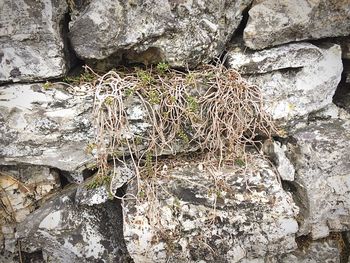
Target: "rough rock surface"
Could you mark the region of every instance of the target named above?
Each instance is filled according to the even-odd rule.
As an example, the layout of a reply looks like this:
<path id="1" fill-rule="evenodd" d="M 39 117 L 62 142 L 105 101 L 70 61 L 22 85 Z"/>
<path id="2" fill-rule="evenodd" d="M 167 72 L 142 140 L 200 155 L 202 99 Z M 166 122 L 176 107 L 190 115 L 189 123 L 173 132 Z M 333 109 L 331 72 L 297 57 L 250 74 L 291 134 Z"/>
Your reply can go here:
<path id="1" fill-rule="evenodd" d="M 0 168 L 0 201 L 2 209 L 0 211 L 0 252 L 3 248 L 10 252 L 14 252 L 16 243 L 15 236 L 15 224 L 23 221 L 30 213 L 36 209 L 46 195 L 60 189 L 60 181 L 58 172 L 54 169 L 51 169 L 47 167 L 33 166 L 5 166 Z"/>
<path id="2" fill-rule="evenodd" d="M 66 189 L 57 196 L 52 197 L 42 206 L 27 217 L 28 218 L 16 227 L 16 236 L 21 242 L 22 250 L 29 253 L 40 250 L 42 250 L 43 258 L 48 262 L 57 262 L 61 263 L 70 262 L 78 263 L 83 262 L 130 262 L 123 239 L 122 214 L 120 203 L 118 200 L 109 200 L 101 199 L 100 202 L 96 201 L 94 205 L 89 204 L 92 194 L 83 195 L 82 193 L 96 190 L 87 190 L 85 185 L 79 187 L 75 186 Z"/>
<path id="3" fill-rule="evenodd" d="M 273 141 L 268 141 L 264 143 L 264 151 L 271 159 L 273 161 L 282 180 L 290 181 L 294 181 L 295 171 L 295 169 L 293 165 L 286 155 L 287 149 L 286 145 L 282 145 L 282 144 L 276 141 L 272 142 Z"/>
<path id="4" fill-rule="evenodd" d="M 275 45 L 308 39 L 318 39 L 327 37 L 346 36 L 350 34 L 350 2 L 347 0 L 320 0 L 316 1 L 302 0 L 287 0 L 283 1 L 273 0 L 261 0 L 255 1 L 249 12 L 249 19 L 247 25 L 244 30 L 244 38 L 246 46 L 255 49 L 261 49 Z"/>
<path id="5" fill-rule="evenodd" d="M 72 45 L 78 56 L 84 59 L 104 59 L 110 56 L 119 57 L 126 51 L 130 60 L 145 63 L 145 64 L 165 60 L 173 66 L 193 66 L 202 61 L 208 61 L 222 52 L 226 43 L 231 37 L 241 20 L 243 11 L 252 0 L 219 1 L 215 0 L 193 1 L 189 0 L 181 1 L 135 1 L 92 0 L 89 5 L 76 12 L 70 27 L 70 37 Z"/>
<path id="6" fill-rule="evenodd" d="M 261 51 L 245 51 L 243 46 L 238 44 L 231 49 L 228 54 L 228 66 L 236 69 L 246 76 L 250 82 L 259 86 L 262 90 L 266 105 L 267 110 L 275 120 L 291 121 L 323 108 L 332 102 L 332 98 L 340 81 L 343 68 L 341 58 L 341 50 L 339 46 L 334 44 L 325 44 L 318 47 L 309 43 L 299 43 L 295 44 L 290 44 Z"/>
<path id="7" fill-rule="evenodd" d="M 296 195 L 300 201 L 301 213 L 304 219 L 300 227 L 299 234 L 306 234 L 311 233 L 313 239 L 322 238 L 328 236 L 330 231 L 346 231 L 350 229 L 350 156 L 349 150 L 350 146 L 349 120 L 342 120 L 334 119 L 329 121 L 313 123 L 306 127 L 293 131 L 292 135 L 294 142 L 289 145 L 296 171 L 296 177 L 295 186 L 297 190 Z"/>
<path id="8" fill-rule="evenodd" d="M 66 70 L 66 63 L 64 53 L 64 42 L 62 34 L 62 25 L 67 8 L 66 1 L 49 0 L 45 1 L 5 0 L 0 2 L 0 82 L 19 81 L 28 81 L 59 77 L 65 74 Z"/>
<path id="9" fill-rule="evenodd" d="M 154 179 L 152 191 L 148 191 L 151 187 L 144 188 L 139 194 L 141 202 L 130 200 L 126 201 L 124 217 L 124 236 L 131 257 L 137 262 L 239 262 L 244 258 L 255 258 L 289 252 L 296 249 L 294 235 L 298 229 L 298 225 L 295 219 L 298 210 L 293 201 L 290 194 L 283 190 L 270 166 L 260 159 L 258 168 L 255 172 L 244 174 L 238 171 L 227 169 L 215 172 L 205 167 L 200 163 L 184 164 L 168 170 L 164 167 L 163 176 Z M 137 194 L 135 180 L 128 188 L 127 194 Z M 145 196 L 151 197 L 152 203 Z M 157 195 L 153 201 L 153 193 Z"/>
<path id="10" fill-rule="evenodd" d="M 93 130 L 91 117 L 92 107 L 92 97 L 85 95 L 73 95 L 67 91 L 65 87 L 58 84 L 52 86 L 48 89 L 45 89 L 45 85 L 39 84 L 16 84 L 1 87 L 0 94 L 0 165 L 11 165 L 23 163 L 55 167 L 65 171 L 73 171 L 80 167 L 86 163 L 93 160 L 93 156 L 85 151 L 90 139 L 93 140 Z"/>
<path id="11" fill-rule="evenodd" d="M 316 241 L 310 242 L 312 243 L 306 244 L 304 248 L 299 249 L 292 253 L 278 257 L 278 263 L 318 263 L 322 262 L 327 263 L 341 263 L 341 252 L 340 247 L 343 245 L 339 243 L 340 241 L 329 239 L 328 240 Z"/>

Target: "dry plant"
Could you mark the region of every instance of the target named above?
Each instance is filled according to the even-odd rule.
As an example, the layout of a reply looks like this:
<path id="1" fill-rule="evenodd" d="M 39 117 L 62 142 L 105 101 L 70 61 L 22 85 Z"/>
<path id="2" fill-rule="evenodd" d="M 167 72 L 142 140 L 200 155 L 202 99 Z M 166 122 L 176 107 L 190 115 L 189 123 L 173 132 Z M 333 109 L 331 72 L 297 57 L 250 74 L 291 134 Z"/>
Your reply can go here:
<path id="1" fill-rule="evenodd" d="M 181 72 L 170 68 L 165 63 L 160 63 L 156 68 L 140 69 L 141 68 L 113 70 L 100 76 L 87 67 L 88 74 L 97 77 L 94 81 L 85 83 L 85 88 L 93 91 L 95 95 L 94 114 L 96 129 L 96 141 L 88 147 L 96 148 L 100 182 L 109 182 L 110 160 L 114 167 L 131 159 L 138 178 L 153 176 L 157 161 L 157 157 L 163 154 L 176 154 L 190 149 L 199 151 L 207 156 L 208 160 L 215 160 L 218 166 L 226 163 L 245 166 L 245 145 L 255 145 L 255 139 L 257 135 L 269 137 L 274 129 L 269 115 L 264 111 L 262 95 L 258 87 L 247 83 L 235 69 L 228 69 L 223 66 L 206 65 L 194 71 Z M 142 109 L 143 121 L 149 125 L 147 131 L 139 132 L 133 124 L 130 116 L 135 105 L 140 105 Z M 145 173 L 140 173 L 140 168 L 144 169 Z"/>

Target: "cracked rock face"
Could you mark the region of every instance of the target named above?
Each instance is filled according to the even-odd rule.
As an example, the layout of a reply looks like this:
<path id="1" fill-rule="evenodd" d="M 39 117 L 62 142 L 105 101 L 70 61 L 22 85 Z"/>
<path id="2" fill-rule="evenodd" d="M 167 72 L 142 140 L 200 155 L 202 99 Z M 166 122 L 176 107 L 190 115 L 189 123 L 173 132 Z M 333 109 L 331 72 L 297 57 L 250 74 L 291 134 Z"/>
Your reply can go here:
<path id="1" fill-rule="evenodd" d="M 249 19 L 246 27 L 244 30 L 244 37 L 245 45 L 253 49 L 260 49 L 286 43 L 308 39 L 317 39 L 329 37 L 346 36 L 350 34 L 350 2 L 347 0 L 321 0 L 317 1 L 301 0 L 286 0 L 282 2 L 277 0 L 261 0 L 255 1 L 249 12 Z"/>
<path id="2" fill-rule="evenodd" d="M 1 206 L 0 213 L 0 261 L 5 262 L 10 262 L 6 260 L 2 260 L 1 255 L 3 248 L 10 252 L 15 252 L 17 242 L 15 238 L 15 224 L 24 221 L 29 214 L 34 211 L 47 195 L 60 189 L 60 185 L 59 174 L 55 169 L 51 169 L 47 167 L 35 166 L 28 166 L 23 165 L 19 166 L 4 166 L 0 167 L 0 202 Z"/>
<path id="3" fill-rule="evenodd" d="M 206 169 L 200 164 L 184 164 L 166 171 L 162 177 L 155 179 L 153 191 L 157 196 L 159 203 L 153 199 L 153 204 L 146 200 L 139 202 L 131 200 L 126 201 L 124 217 L 124 234 L 129 253 L 136 262 L 198 262 L 202 260 L 209 262 L 239 262 L 244 258 L 255 258 L 282 253 L 287 253 L 296 249 L 294 236 L 298 229 L 298 225 L 295 219 L 298 211 L 289 193 L 285 192 L 277 180 L 276 175 L 265 162 L 260 161 L 258 170 L 244 175 L 239 172 L 228 169 L 215 172 Z M 127 193 L 136 195 L 136 181 L 128 187 Z M 152 194 L 147 192 L 141 192 L 140 197 L 148 195 L 152 198 Z M 149 211 L 158 211 L 150 217 Z M 151 210 L 154 205 L 156 210 Z"/>
<path id="4" fill-rule="evenodd" d="M 340 81 L 343 68 L 342 63 L 340 46 L 333 44 L 325 44 L 318 46 L 308 43 L 295 43 L 272 48 L 260 51 L 246 51 L 242 45 L 238 44 L 234 45 L 228 53 L 228 66 L 236 69 L 246 77 L 248 81 L 260 87 L 263 93 L 267 111 L 272 115 L 273 119 L 278 120 L 282 123 L 290 122 L 289 124 L 298 119 L 311 113 L 319 110 L 332 103 L 332 98 Z"/>
<path id="5" fill-rule="evenodd" d="M 64 75 L 66 71 L 66 64 L 64 52 L 64 43 L 62 33 L 62 25 L 67 8 L 66 1 L 50 0 L 45 1 L 5 0 L 0 3 L 0 82 L 41 80 L 43 79 L 59 77 Z"/>
<path id="6" fill-rule="evenodd" d="M 341 263 L 341 249 L 340 249 L 342 245 L 340 240 L 336 240 L 328 239 L 329 240 L 318 241 L 314 241 L 307 245 L 302 249 L 300 249 L 292 253 L 278 257 L 277 262 L 282 263 L 317 263 L 321 262 L 330 263 Z"/>
<path id="7" fill-rule="evenodd" d="M 85 152 L 86 146 L 94 137 L 91 118 L 92 106 L 92 97 L 85 95 L 73 95 L 66 91 L 65 87 L 56 84 L 46 90 L 42 84 L 16 84 L 1 87 L 0 94 L 0 128 L 1 132 L 0 137 L 0 165 L 13 165 L 23 163 L 48 166 L 57 168 L 66 171 L 73 171 L 81 167 L 85 164 L 93 161 L 93 156 Z"/>
<path id="8" fill-rule="evenodd" d="M 75 263 L 92 262 L 118 262 L 122 263 L 131 262 L 129 257 L 123 240 L 122 215 L 121 207 L 118 200 L 103 200 L 94 204 L 93 206 L 89 205 L 90 200 L 85 199 L 90 198 L 91 194 L 83 194 L 87 189 L 83 185 L 80 187 L 74 186 L 67 189 L 50 199 L 42 206 L 27 217 L 25 221 L 17 225 L 16 230 L 16 236 L 21 242 L 22 250 L 29 253 L 42 249 L 43 257 L 46 262 L 55 262 L 62 263 L 71 262 Z"/>
<path id="9" fill-rule="evenodd" d="M 232 1 L 222 0 L 208 1 L 194 1 L 186 0 L 182 1 L 172 0 L 153 1 L 133 0 L 128 1 L 100 0 L 92 0 L 87 6 L 76 12 L 70 27 L 70 38 L 73 47 L 78 56 L 84 59 L 104 59 L 112 55 L 121 57 L 126 52 L 126 57 L 132 61 L 141 62 L 146 64 L 162 61 L 167 61 L 173 66 L 187 67 L 187 65 L 194 66 L 201 62 L 207 62 L 222 52 L 226 43 L 231 37 L 241 20 L 243 11 L 252 0 L 238 0 Z"/>
<path id="10" fill-rule="evenodd" d="M 305 208 L 301 210 L 304 220 L 301 225 L 299 233 L 304 235 L 310 233 L 313 239 L 322 238 L 328 236 L 330 231 L 348 231 L 350 227 L 350 154 L 349 150 L 350 146 L 350 124 L 349 120 L 340 120 L 336 119 L 328 121 L 310 124 L 309 126 L 294 131 L 292 136 L 296 142 L 289 146 L 291 152 L 296 171 L 296 182 L 297 194 L 301 204 Z"/>

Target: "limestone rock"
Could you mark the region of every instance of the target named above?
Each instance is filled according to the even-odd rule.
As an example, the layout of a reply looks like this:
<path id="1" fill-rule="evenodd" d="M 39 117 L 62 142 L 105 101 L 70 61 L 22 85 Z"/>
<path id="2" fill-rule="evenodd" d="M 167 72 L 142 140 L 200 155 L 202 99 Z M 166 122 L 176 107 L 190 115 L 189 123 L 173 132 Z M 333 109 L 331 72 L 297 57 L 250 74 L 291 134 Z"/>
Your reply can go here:
<path id="1" fill-rule="evenodd" d="M 2 194 L 1 199 L 2 203 L 6 208 L 6 210 L 11 212 L 15 222 L 22 222 L 30 212 L 34 210 L 39 200 L 52 191 L 60 188 L 60 181 L 58 172 L 54 169 L 51 169 L 47 167 L 29 166 L 6 166 L 4 167 L 0 167 L 0 178 Z"/>
<path id="2" fill-rule="evenodd" d="M 116 200 L 109 200 L 100 204 L 91 206 L 85 204 L 88 202 L 81 193 L 87 186 L 80 186 L 78 191 L 77 186 L 73 186 L 48 200 L 45 204 L 31 214 L 20 224 L 16 228 L 16 238 L 21 241 L 22 251 L 30 253 L 41 249 L 45 262 L 56 262 L 61 263 L 70 262 L 74 263 L 91 262 L 118 262 L 122 263 L 131 262 L 129 257 L 123 240 L 122 215 L 120 201 Z M 85 198 L 89 198 L 88 194 Z"/>
<path id="3" fill-rule="evenodd" d="M 92 96 L 86 95 L 74 95 L 67 91 L 66 87 L 56 84 L 45 90 L 45 85 L 39 84 L 16 84 L 1 87 L 0 94 L 0 164 L 5 165 L 13 165 L 23 163 L 54 167 L 66 171 L 73 171 L 94 159 L 92 155 L 86 152 L 86 147 L 93 138 L 93 128 L 91 119 L 92 105 Z"/>
<path id="4" fill-rule="evenodd" d="M 4 0 L 0 4 L 0 82 L 19 81 L 29 81 L 60 77 L 66 72 L 66 64 L 64 52 L 64 42 L 62 34 L 62 26 L 67 7 L 66 1 L 48 0 L 50 1 L 18 0 L 19 1 Z"/>
<path id="5" fill-rule="evenodd" d="M 243 11 L 252 0 L 218 1 L 192 1 L 188 0 L 182 1 L 146 1 L 134 0 L 130 1 L 92 0 L 89 5 L 77 11 L 70 26 L 70 37 L 72 45 L 78 56 L 84 59 L 105 59 L 112 56 L 114 60 L 126 53 L 126 57 L 132 61 L 141 62 L 147 64 L 162 61 L 167 61 L 173 66 L 187 67 L 187 65 L 194 66 L 203 61 L 208 61 L 222 52 L 226 43 L 231 37 L 241 20 Z"/>
<path id="6" fill-rule="evenodd" d="M 303 248 L 289 254 L 278 257 L 278 261 L 276 262 L 283 263 L 296 263 L 294 262 L 303 263 L 317 263 L 321 262 L 330 263 L 338 263 L 342 262 L 341 259 L 341 251 L 340 249 L 341 245 L 338 240 L 327 239 L 329 240 L 314 241 L 309 244 L 305 245 Z"/>
<path id="7" fill-rule="evenodd" d="M 290 42 L 308 39 L 318 39 L 327 37 L 346 36 L 350 34 L 350 2 L 347 0 L 321 0 L 317 1 L 301 0 L 287 0 L 282 2 L 275 0 L 261 0 L 255 1 L 249 12 L 249 19 L 246 27 L 244 30 L 244 38 L 246 46 L 255 49 L 260 49 Z"/>
<path id="8" fill-rule="evenodd" d="M 272 159 L 282 180 L 293 181 L 294 181 L 295 171 L 295 169 L 293 165 L 286 155 L 287 149 L 286 145 L 282 145 L 282 144 L 276 141 L 268 141 L 264 143 L 264 149 L 267 155 Z"/>
<path id="9" fill-rule="evenodd" d="M 124 234 L 129 253 L 135 262 L 238 262 L 245 257 L 256 258 L 288 252 L 296 249 L 294 235 L 298 229 L 298 224 L 294 218 L 298 212 L 290 194 L 284 191 L 278 182 L 276 176 L 267 163 L 260 160 L 257 165 L 257 170 L 244 174 L 238 170 L 225 168 L 219 171 L 214 171 L 200 163 L 182 164 L 170 169 L 166 164 L 163 168 L 162 175 L 150 181 L 148 185 L 143 185 L 138 196 L 139 202 L 132 199 L 126 200 L 124 216 Z M 137 182 L 135 181 L 128 187 L 127 194 L 136 194 Z"/>
<path id="10" fill-rule="evenodd" d="M 275 120 L 281 120 L 281 122 L 290 122 L 310 113 L 321 109 L 332 103 L 332 98 L 339 82 L 340 82 L 342 70 L 341 51 L 339 46 L 334 44 L 324 44 L 319 47 L 309 43 L 298 43 L 296 44 L 290 44 L 261 51 L 245 51 L 241 45 L 237 45 L 228 52 L 228 66 L 236 69 L 240 72 L 244 74 L 248 81 L 259 86 L 262 90 L 266 105 L 267 110 Z"/>
<path id="11" fill-rule="evenodd" d="M 300 234 L 306 234 L 311 233 L 313 239 L 322 238 L 328 236 L 330 231 L 345 231 L 350 229 L 350 154 L 349 149 L 350 145 L 349 120 L 344 120 L 334 119 L 327 121 L 313 123 L 306 127 L 292 131 L 294 143 L 289 145 L 296 172 L 296 177 L 295 186 L 297 190 L 296 194 L 302 207 L 301 211 L 304 218 L 300 228 Z"/>
<path id="12" fill-rule="evenodd" d="M 5 249 L 9 254 L 15 252 L 17 242 L 15 238 L 15 229 L 16 223 L 22 222 L 33 211 L 34 211 L 47 195 L 60 189 L 60 180 L 58 172 L 54 169 L 51 169 L 47 167 L 29 166 L 8 166 L 0 167 L 0 201 L 1 205 L 0 212 L 0 253 L 5 257 Z M 1 262 L 10 262 L 9 260 L 5 259 Z M 2 259 L 0 255 L 0 260 Z"/>

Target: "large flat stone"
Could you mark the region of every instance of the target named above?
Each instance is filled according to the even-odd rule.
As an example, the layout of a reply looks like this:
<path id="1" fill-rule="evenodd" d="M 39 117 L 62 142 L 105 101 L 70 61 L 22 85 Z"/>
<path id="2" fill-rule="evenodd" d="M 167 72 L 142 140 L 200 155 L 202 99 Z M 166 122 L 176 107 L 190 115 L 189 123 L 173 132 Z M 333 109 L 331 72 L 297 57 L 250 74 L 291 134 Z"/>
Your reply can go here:
<path id="1" fill-rule="evenodd" d="M 350 34 L 350 2 L 347 0 L 321 0 L 317 1 L 301 0 L 286 0 L 282 2 L 277 0 L 261 0 L 255 1 L 249 12 L 249 19 L 246 27 L 244 30 L 244 39 L 246 46 L 255 49 L 260 49 L 281 44 L 308 39 L 318 39 L 327 37 L 346 36 Z"/>
<path id="2" fill-rule="evenodd" d="M 72 186 L 49 199 L 46 203 L 27 217 L 26 220 L 16 226 L 16 239 L 21 242 L 21 248 L 23 252 L 31 253 L 35 251 L 41 251 L 45 262 L 54 262 L 61 263 L 72 262 L 76 263 L 91 262 L 109 262 L 124 263 L 131 262 L 123 239 L 122 212 L 119 199 L 107 200 L 98 204 L 88 205 L 86 198 L 92 195 L 85 195 L 82 193 L 94 191 L 86 189 L 86 185 L 78 186 Z"/>
<path id="3" fill-rule="evenodd" d="M 295 142 L 289 145 L 291 155 L 296 171 L 296 175 L 295 186 L 297 190 L 296 195 L 299 200 L 302 207 L 301 212 L 303 219 L 301 223 L 299 234 L 306 234 L 311 233 L 313 239 L 318 239 L 328 236 L 330 231 L 346 231 L 350 229 L 350 156 L 349 150 L 350 146 L 349 120 L 344 120 L 334 119 L 328 121 L 311 123 L 309 126 L 291 132 Z"/>
<path id="4" fill-rule="evenodd" d="M 66 91 L 64 86 L 57 84 L 50 87 L 50 89 L 45 89 L 42 84 L 15 84 L 6 86 L 0 88 L 0 164 L 5 165 L 14 165 L 23 163 L 53 167 L 66 171 L 73 171 L 94 159 L 92 155 L 86 152 L 86 147 L 88 143 L 94 140 L 94 134 L 92 122 L 92 110 L 93 100 L 91 96 L 87 95 L 74 95 Z"/>
<path id="5" fill-rule="evenodd" d="M 325 44 L 318 46 L 308 43 L 298 43 L 294 44 L 290 44 L 259 51 L 245 50 L 241 44 L 236 44 L 228 53 L 228 66 L 236 69 L 243 74 L 252 83 L 260 87 L 262 91 L 267 111 L 272 115 L 273 119 L 291 123 L 293 121 L 323 108 L 332 103 L 332 98 L 340 81 L 343 67 L 341 57 L 341 50 L 339 46 L 334 44 Z"/>
<path id="6" fill-rule="evenodd" d="M 134 1 L 94 0 L 81 10 L 76 11 L 70 26 L 70 37 L 72 45 L 78 56 L 84 59 L 105 59 L 112 55 L 113 59 L 125 53 L 129 60 L 147 64 L 165 60 L 173 66 L 194 66 L 201 62 L 207 62 L 222 52 L 226 43 L 231 37 L 241 20 L 243 11 L 252 0 L 218 1 L 192 1 L 188 0 L 182 1 Z"/>
<path id="7" fill-rule="evenodd" d="M 67 6 L 66 1 L 59 1 L 53 0 L 47 1 L 3 0 L 0 5 L 0 45 L 0 82 L 19 81 L 28 81 L 62 77 L 66 71 L 66 63 L 64 54 L 63 25 L 64 16 L 67 11 Z"/>
<path id="8" fill-rule="evenodd" d="M 124 226 L 124 234 L 129 253 L 135 262 L 239 262 L 244 258 L 256 258 L 283 253 L 287 253 L 296 249 L 294 236 L 298 229 L 298 225 L 295 219 L 298 210 L 293 201 L 290 194 L 284 191 L 278 181 L 276 175 L 268 164 L 260 160 L 255 172 L 244 172 L 228 168 L 216 172 L 200 163 L 184 164 L 176 166 L 172 169 L 164 167 L 162 175 L 141 183 L 142 189 L 139 195 L 139 202 L 131 199 L 125 201 Z M 127 194 L 136 194 L 137 183 L 135 179 L 128 187 Z"/>
<path id="9" fill-rule="evenodd" d="M 321 262 L 336 263 L 342 263 L 341 254 L 341 248 L 344 244 L 340 243 L 343 242 L 341 238 L 338 240 L 334 240 L 329 238 L 321 241 L 312 241 L 314 242 L 307 241 L 301 248 L 294 252 L 286 255 L 279 256 L 277 262 L 280 263 L 317 263 Z"/>

